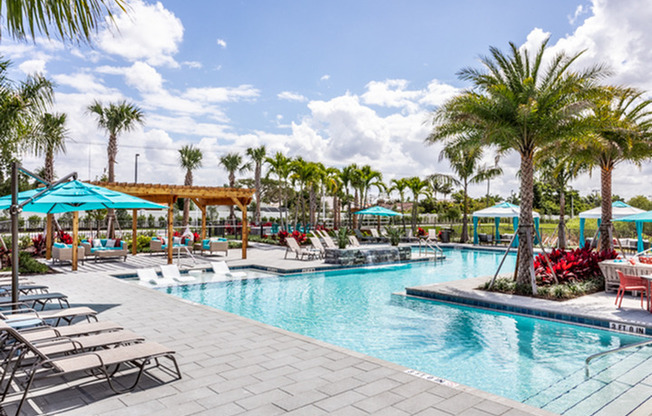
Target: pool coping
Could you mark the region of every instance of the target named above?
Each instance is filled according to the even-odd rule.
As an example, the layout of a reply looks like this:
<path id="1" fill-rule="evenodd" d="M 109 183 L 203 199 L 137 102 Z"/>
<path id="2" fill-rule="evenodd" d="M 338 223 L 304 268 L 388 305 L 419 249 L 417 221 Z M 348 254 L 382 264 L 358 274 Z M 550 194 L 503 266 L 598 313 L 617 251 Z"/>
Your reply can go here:
<path id="1" fill-rule="evenodd" d="M 652 337 L 652 319 L 645 321 L 611 316 L 607 317 L 596 316 L 582 311 L 575 305 L 570 305 L 563 302 L 480 290 L 476 288 L 486 281 L 487 277 L 464 279 L 464 287 L 454 281 L 423 286 L 405 287 L 405 293 L 398 293 L 409 297 L 446 302 L 468 306 L 473 306 L 498 311 L 562 322 L 587 326 L 620 333 L 626 333 L 646 337 Z M 474 289 L 466 288 L 475 282 Z"/>

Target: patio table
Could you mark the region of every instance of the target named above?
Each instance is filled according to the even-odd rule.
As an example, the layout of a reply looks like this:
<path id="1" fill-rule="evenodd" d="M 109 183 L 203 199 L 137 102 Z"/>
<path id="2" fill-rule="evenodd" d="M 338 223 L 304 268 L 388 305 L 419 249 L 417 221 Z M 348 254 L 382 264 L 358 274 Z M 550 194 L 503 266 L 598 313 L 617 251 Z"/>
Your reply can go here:
<path id="1" fill-rule="evenodd" d="M 599 266 L 605 279 L 605 291 L 608 292 L 617 290 L 620 284 L 620 280 L 617 274 L 617 270 L 621 270 L 625 274 L 637 276 L 641 277 L 643 275 L 652 275 L 652 265 L 636 262 L 632 264 L 627 260 L 606 260 L 599 263 Z"/>

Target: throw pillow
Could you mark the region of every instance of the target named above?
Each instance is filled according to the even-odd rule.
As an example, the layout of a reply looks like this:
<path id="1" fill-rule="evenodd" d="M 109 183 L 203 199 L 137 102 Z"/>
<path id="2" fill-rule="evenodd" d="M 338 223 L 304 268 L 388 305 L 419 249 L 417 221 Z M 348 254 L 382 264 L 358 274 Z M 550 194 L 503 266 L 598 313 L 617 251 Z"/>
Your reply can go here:
<path id="1" fill-rule="evenodd" d="M 173 237 L 173 244 L 175 245 L 179 245 L 181 241 L 181 238 L 179 237 Z"/>
<path id="2" fill-rule="evenodd" d="M 95 248 L 102 247 L 102 244 L 100 239 L 99 238 L 97 239 L 92 240 L 92 247 Z"/>
<path id="3" fill-rule="evenodd" d="M 108 248 L 113 248 L 115 245 L 115 240 L 111 239 L 107 239 L 107 241 L 105 247 Z"/>
<path id="4" fill-rule="evenodd" d="M 121 248 L 121 239 L 119 238 L 118 237 L 115 241 L 114 247 Z"/>

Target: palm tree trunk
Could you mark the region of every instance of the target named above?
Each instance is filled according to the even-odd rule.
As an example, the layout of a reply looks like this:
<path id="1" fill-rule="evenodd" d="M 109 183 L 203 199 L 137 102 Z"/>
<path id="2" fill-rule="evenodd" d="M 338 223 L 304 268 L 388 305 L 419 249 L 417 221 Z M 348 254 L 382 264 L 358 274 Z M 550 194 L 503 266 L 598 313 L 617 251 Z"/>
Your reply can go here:
<path id="1" fill-rule="evenodd" d="M 116 162 L 117 150 L 117 137 L 114 135 L 110 135 L 109 138 L 107 150 L 108 160 L 108 182 L 111 183 L 115 182 L 114 166 Z M 108 219 L 107 224 L 107 238 L 111 238 L 111 239 L 115 237 L 115 226 L 114 222 L 115 216 L 115 209 L 107 209 L 107 216 Z"/>
<path id="2" fill-rule="evenodd" d="M 411 222 L 413 235 L 417 235 L 417 226 L 418 206 L 418 198 L 415 194 L 414 202 L 412 208 L 412 217 Z"/>
<path id="3" fill-rule="evenodd" d="M 560 192 L 559 205 L 560 209 L 560 213 L 558 231 L 558 247 L 563 250 L 566 249 L 565 221 L 565 194 L 563 189 L 561 189 Z"/>
<path id="4" fill-rule="evenodd" d="M 354 193 L 354 205 L 356 210 L 359 209 L 359 195 L 358 190 L 359 189 L 355 188 Z M 352 228 L 357 230 L 358 226 L 358 216 L 350 212 L 350 215 L 354 216 L 353 217 L 353 223 Z"/>
<path id="5" fill-rule="evenodd" d="M 404 198 L 402 194 L 400 195 L 401 209 L 401 217 L 403 229 L 404 234 L 406 234 L 406 225 L 404 211 Z"/>
<path id="6" fill-rule="evenodd" d="M 601 199 L 602 197 L 601 207 L 602 215 L 600 229 L 600 249 L 610 251 L 613 249 L 612 236 L 612 225 L 611 221 L 612 217 L 612 193 L 611 189 L 612 181 L 612 166 L 603 167 L 601 170 Z"/>
<path id="7" fill-rule="evenodd" d="M 261 193 L 260 189 L 261 185 L 261 163 L 257 162 L 255 166 L 255 189 L 256 205 L 255 220 L 258 225 L 261 221 L 260 197 Z"/>
<path id="8" fill-rule="evenodd" d="M 229 185 L 230 189 L 235 187 L 235 172 L 230 170 L 229 175 Z M 230 214 L 229 218 L 232 222 L 235 218 L 235 210 L 234 205 L 230 205 Z"/>
<path id="9" fill-rule="evenodd" d="M 184 227 L 188 225 L 189 221 L 190 198 L 186 198 L 185 197 L 184 202 L 183 225 Z M 187 186 L 192 186 L 193 182 L 193 178 L 192 171 L 188 169 L 185 176 L 184 185 Z"/>
<path id="10" fill-rule="evenodd" d="M 314 225 L 316 222 L 316 193 L 314 187 L 314 185 L 311 185 L 309 193 L 309 223 Z"/>
<path id="11" fill-rule="evenodd" d="M 533 224 L 533 185 L 534 177 L 533 154 L 531 151 L 521 155 L 521 187 L 520 192 L 521 198 L 519 224 L 517 233 L 519 238 L 518 257 L 516 280 L 516 291 L 521 294 L 536 293 L 535 277 L 534 273 L 533 238 L 534 225 Z"/>
<path id="12" fill-rule="evenodd" d="M 464 178 L 464 193 L 463 212 L 462 231 L 460 241 L 462 243 L 466 243 L 468 239 L 468 218 L 467 214 L 468 210 L 468 182 L 466 178 Z"/>
<path id="13" fill-rule="evenodd" d="M 54 163 L 53 159 L 54 157 L 53 150 L 50 146 L 47 150 L 45 157 L 45 164 L 44 168 L 45 172 L 45 178 L 44 178 L 46 181 L 51 183 L 54 179 L 54 168 L 53 163 Z"/>

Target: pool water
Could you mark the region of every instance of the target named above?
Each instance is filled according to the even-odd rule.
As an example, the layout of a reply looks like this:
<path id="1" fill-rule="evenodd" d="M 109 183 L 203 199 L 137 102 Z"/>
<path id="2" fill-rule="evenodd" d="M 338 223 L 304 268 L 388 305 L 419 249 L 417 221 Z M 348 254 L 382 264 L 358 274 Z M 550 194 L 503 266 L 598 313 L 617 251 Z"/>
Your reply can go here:
<path id="1" fill-rule="evenodd" d="M 161 290 L 182 298 L 207 305 L 437 376 L 560 413 L 577 414 L 591 414 L 609 402 L 603 403 L 597 408 L 590 396 L 599 392 L 604 386 L 593 384 L 587 385 L 583 375 L 585 358 L 594 353 L 641 341 L 640 337 L 550 321 L 394 295 L 408 287 L 493 274 L 503 254 L 485 251 L 447 249 L 445 262 L 414 263 L 388 266 L 240 280 L 165 288 Z M 623 354 L 645 355 L 636 359 L 649 362 L 650 353 L 636 351 L 604 357 L 592 364 L 592 369 L 604 379 L 614 378 Z M 503 267 L 504 272 L 514 271 L 515 256 L 509 255 Z M 612 396 L 617 397 L 617 391 L 612 388 Z"/>

